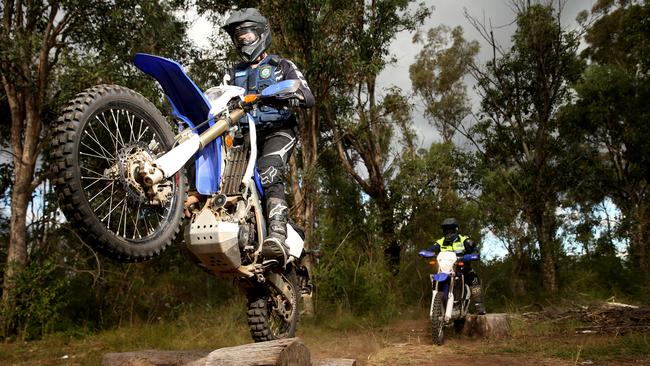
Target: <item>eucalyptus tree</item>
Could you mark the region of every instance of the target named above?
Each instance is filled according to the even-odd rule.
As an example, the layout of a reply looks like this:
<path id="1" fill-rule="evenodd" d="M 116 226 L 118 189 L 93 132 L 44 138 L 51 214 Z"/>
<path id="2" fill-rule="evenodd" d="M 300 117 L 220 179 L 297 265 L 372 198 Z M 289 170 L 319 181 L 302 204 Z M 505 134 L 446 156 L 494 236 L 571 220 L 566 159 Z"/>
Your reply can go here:
<path id="1" fill-rule="evenodd" d="M 559 22 L 559 14 L 549 5 L 519 1 L 514 3 L 517 13 L 516 22 L 517 28 L 512 38 L 512 47 L 498 56 L 495 43 L 494 59 L 488 62 L 484 70 L 478 70 L 478 89 L 482 97 L 481 108 L 481 118 L 473 130 L 477 141 L 483 148 L 481 156 L 488 169 L 508 186 L 504 193 L 509 195 L 510 209 L 521 212 L 539 247 L 543 269 L 543 286 L 550 293 L 555 293 L 559 287 L 556 278 L 556 260 L 562 247 L 557 237 L 558 221 L 556 214 L 561 192 L 565 189 L 562 172 L 564 151 L 558 136 L 558 109 L 571 100 L 571 84 L 576 83 L 582 69 L 582 64 L 577 56 L 578 38 L 576 33 L 563 30 Z"/>
<path id="2" fill-rule="evenodd" d="M 581 159 L 582 171 L 588 171 L 577 178 L 582 179 L 582 199 L 598 203 L 609 197 L 622 213 L 624 218 L 618 232 L 629 244 L 628 257 L 634 268 L 647 280 L 650 276 L 650 200 L 648 180 L 650 173 L 650 130 L 646 127 L 650 121 L 650 33 L 647 23 L 650 18 L 650 4 L 645 1 L 610 1 L 600 0 L 594 6 L 589 18 L 586 13 L 580 16 L 586 27 L 585 39 L 587 46 L 581 55 L 590 63 L 576 86 L 577 101 L 566 110 L 563 131 Z"/>
<path id="3" fill-rule="evenodd" d="M 477 41 L 468 41 L 464 38 L 462 28 L 458 26 L 452 29 L 446 26 L 442 25 L 428 30 L 425 35 L 419 32 L 413 37 L 413 43 L 423 45 L 414 62 L 409 68 L 409 73 L 414 93 L 422 102 L 424 109 L 424 114 L 430 124 L 437 129 L 445 143 L 451 142 L 454 135 L 464 118 L 472 113 L 464 79 L 469 73 L 479 50 L 479 45 Z"/>
<path id="4" fill-rule="evenodd" d="M 80 1 L 66 0 L 16 1 L 4 0 L 0 9 L 0 78 L 10 111 L 10 151 L 14 173 L 11 186 L 11 226 L 4 277 L 3 298 L 5 306 L 10 304 L 15 280 L 28 261 L 26 234 L 27 208 L 34 190 L 45 177 L 44 172 L 36 172 L 37 162 L 48 140 L 48 125 L 60 106 L 61 101 L 89 86 L 93 83 L 123 81 L 129 84 L 141 79 L 133 78 L 133 69 L 128 66 L 133 53 L 140 51 L 178 56 L 189 46 L 184 40 L 186 24 L 175 19 L 172 3 L 149 0 L 136 3 L 128 1 Z"/>

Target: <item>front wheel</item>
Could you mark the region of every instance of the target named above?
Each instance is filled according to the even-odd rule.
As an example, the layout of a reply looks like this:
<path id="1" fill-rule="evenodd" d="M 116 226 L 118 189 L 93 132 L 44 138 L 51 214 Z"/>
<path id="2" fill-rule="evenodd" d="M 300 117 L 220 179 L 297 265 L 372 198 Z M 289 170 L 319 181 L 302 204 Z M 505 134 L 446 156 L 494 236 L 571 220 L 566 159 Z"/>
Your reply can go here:
<path id="1" fill-rule="evenodd" d="M 249 290 L 247 311 L 248 323 L 252 338 L 256 342 L 261 342 L 294 337 L 297 325 L 299 312 L 298 305 L 300 295 L 298 291 L 295 270 L 292 270 L 282 275 L 283 279 L 290 288 L 291 299 L 286 299 L 274 287 L 270 286 L 266 289 L 253 289 Z"/>
<path id="2" fill-rule="evenodd" d="M 432 311 L 431 315 L 432 331 L 432 340 L 434 344 L 438 345 L 442 345 L 444 340 L 444 311 L 442 293 L 438 292 L 432 300 Z"/>
<path id="3" fill-rule="evenodd" d="M 139 94 L 129 89 L 114 85 L 101 85 L 86 90 L 70 103 L 58 121 L 53 141 L 55 186 L 61 208 L 74 229 L 84 241 L 108 257 L 125 262 L 136 262 L 149 259 L 159 254 L 170 244 L 179 231 L 183 215 L 183 203 L 187 185 L 184 176 L 180 173 L 146 191 L 140 181 L 139 158 L 155 159 L 171 149 L 174 142 L 174 136 L 170 126 L 155 106 Z"/>

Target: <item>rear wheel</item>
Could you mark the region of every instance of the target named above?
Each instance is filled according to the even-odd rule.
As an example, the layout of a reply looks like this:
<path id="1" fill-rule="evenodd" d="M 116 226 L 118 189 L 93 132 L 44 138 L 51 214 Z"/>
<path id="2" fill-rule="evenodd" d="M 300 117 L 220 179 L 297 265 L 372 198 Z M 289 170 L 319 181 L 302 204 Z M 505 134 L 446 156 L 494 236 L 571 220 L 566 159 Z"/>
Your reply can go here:
<path id="1" fill-rule="evenodd" d="M 129 89 L 113 85 L 101 85 L 89 89 L 78 95 L 67 107 L 58 122 L 53 143 L 55 162 L 54 166 L 55 186 L 62 211 L 80 236 L 85 242 L 104 254 L 114 259 L 126 262 L 135 262 L 149 259 L 159 254 L 170 245 L 180 229 L 187 182 L 180 172 L 155 187 L 157 203 L 144 190 L 137 180 L 139 176 L 135 154 L 143 154 L 155 159 L 171 149 L 174 141 L 174 135 L 167 121 L 155 107 L 141 95 Z"/>
<path id="2" fill-rule="evenodd" d="M 444 340 L 444 310 L 442 298 L 442 293 L 438 292 L 435 296 L 432 301 L 432 312 L 431 316 L 432 330 L 432 340 L 434 344 L 438 345 L 442 345 Z"/>
<path id="3" fill-rule="evenodd" d="M 297 288 L 297 281 L 295 271 L 291 271 L 282 275 L 284 279 L 288 284 L 290 289 L 291 299 L 287 300 L 272 286 L 262 291 L 259 289 L 253 289 L 249 290 L 249 298 L 247 314 L 249 327 L 251 335 L 255 342 L 263 342 L 278 339 L 294 337 L 297 325 L 299 312 L 298 305 L 300 295 Z"/>

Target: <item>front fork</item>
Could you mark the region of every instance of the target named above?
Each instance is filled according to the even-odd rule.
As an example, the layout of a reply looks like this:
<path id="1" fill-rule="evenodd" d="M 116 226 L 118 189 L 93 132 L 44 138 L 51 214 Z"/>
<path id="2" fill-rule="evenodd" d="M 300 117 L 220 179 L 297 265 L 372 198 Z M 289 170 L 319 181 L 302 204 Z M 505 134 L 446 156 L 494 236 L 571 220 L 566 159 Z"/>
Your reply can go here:
<path id="1" fill-rule="evenodd" d="M 446 289 L 442 289 L 438 288 L 443 284 L 434 280 L 432 274 L 431 276 L 433 288 L 431 304 L 430 309 L 430 318 L 434 317 L 433 316 L 433 309 L 435 297 L 438 292 L 446 292 L 447 296 L 447 299 L 445 307 L 444 321 L 447 322 L 451 320 L 453 308 L 454 300 L 453 287 L 454 289 L 455 280 L 453 275 L 450 275 L 448 280 L 445 281 L 445 282 L 449 281 Z"/>
<path id="2" fill-rule="evenodd" d="M 204 148 L 211 142 L 228 131 L 231 126 L 244 116 L 245 111 L 242 109 L 236 109 L 230 113 L 228 117 L 219 120 L 209 128 L 199 135 L 194 134 L 186 140 L 154 161 L 144 161 L 144 168 L 140 173 L 146 186 L 150 187 L 174 175 L 193 157 L 195 153 Z"/>

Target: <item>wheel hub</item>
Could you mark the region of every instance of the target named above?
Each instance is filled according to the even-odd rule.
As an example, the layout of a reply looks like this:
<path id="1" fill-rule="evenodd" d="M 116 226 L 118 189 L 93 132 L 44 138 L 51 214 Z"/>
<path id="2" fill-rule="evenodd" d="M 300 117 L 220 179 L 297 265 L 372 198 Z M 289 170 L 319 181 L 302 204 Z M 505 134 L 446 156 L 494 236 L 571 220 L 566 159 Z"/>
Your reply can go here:
<path id="1" fill-rule="evenodd" d="M 140 142 L 129 143 L 119 151 L 118 156 L 119 177 L 128 198 L 132 201 L 139 203 L 146 203 L 147 197 L 140 175 L 140 166 L 143 159 L 150 158 L 150 152 L 148 146 Z"/>

